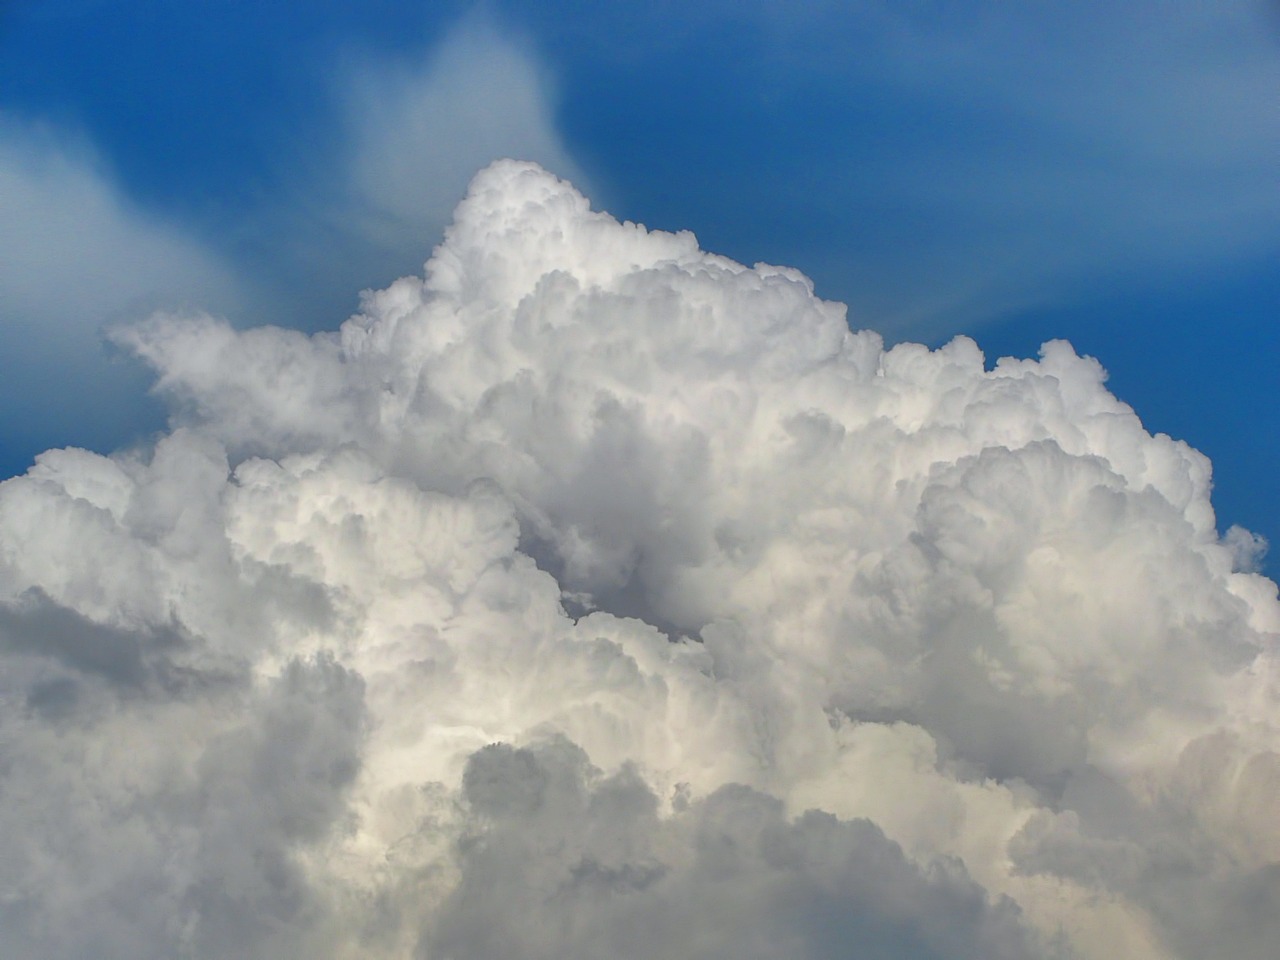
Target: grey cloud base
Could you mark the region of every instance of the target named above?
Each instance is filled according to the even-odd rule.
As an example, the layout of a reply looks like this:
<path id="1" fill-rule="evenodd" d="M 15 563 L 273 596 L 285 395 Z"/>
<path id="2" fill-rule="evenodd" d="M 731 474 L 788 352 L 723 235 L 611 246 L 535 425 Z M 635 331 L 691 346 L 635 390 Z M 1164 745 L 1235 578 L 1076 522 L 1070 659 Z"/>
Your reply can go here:
<path id="1" fill-rule="evenodd" d="M 362 312 L 333 334 L 234 329 L 214 319 L 156 316 L 121 337 L 154 367 L 174 425 L 146 454 L 52 450 L 0 493 L 0 951 L 11 957 L 864 957 L 1264 958 L 1279 935 L 1280 856 L 1276 585 L 1250 571 L 1257 543 L 1243 531 L 1216 532 L 1207 460 L 1183 444 L 1149 433 L 1105 387 L 1102 367 L 1055 342 L 1036 360 L 986 364 L 973 342 L 885 349 L 791 269 L 743 266 L 699 250 L 693 237 L 618 223 L 537 166 L 504 161 L 479 174 L 424 275 L 366 295 Z"/>

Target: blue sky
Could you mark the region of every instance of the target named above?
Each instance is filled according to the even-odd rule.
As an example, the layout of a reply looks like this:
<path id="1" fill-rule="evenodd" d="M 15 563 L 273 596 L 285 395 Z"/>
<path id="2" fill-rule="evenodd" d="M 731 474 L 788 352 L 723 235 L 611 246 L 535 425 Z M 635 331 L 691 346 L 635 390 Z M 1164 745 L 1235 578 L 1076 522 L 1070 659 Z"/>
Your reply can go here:
<path id="1" fill-rule="evenodd" d="M 791 264 L 814 278 L 819 295 L 849 304 L 852 324 L 936 345 L 964 332 L 988 355 L 1032 355 L 1042 341 L 1063 337 L 1108 367 L 1112 388 L 1152 429 L 1187 440 L 1213 459 L 1220 529 L 1237 523 L 1279 541 L 1280 402 L 1278 122 L 1280 10 L 1259 2 L 906 3 L 678 4 L 319 2 L 312 3 L 128 0 L 8 0 L 0 12 L 0 475 L 20 474 L 39 450 L 75 443 L 104 451 L 145 438 L 164 418 L 146 395 L 147 376 L 103 343 L 103 330 L 159 307 L 214 310 L 243 326 L 269 322 L 311 330 L 334 328 L 355 308 L 358 291 L 420 268 L 472 173 L 496 155 L 526 156 L 577 182 L 601 209 L 657 228 L 693 230 L 705 248 L 742 260 Z"/>

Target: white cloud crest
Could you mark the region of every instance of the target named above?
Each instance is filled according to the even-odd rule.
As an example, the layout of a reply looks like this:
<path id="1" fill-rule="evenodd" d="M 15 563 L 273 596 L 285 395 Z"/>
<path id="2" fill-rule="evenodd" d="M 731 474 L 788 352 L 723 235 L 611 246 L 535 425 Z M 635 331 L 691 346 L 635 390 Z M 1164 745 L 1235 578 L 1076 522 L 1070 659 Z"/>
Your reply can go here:
<path id="1" fill-rule="evenodd" d="M 475 171 L 500 158 L 518 155 L 565 173 L 581 184 L 585 179 L 557 130 L 555 79 L 530 46 L 484 16 L 474 15 L 462 19 L 426 49 L 397 57 L 375 49 L 349 49 L 331 65 L 333 84 L 328 94 L 342 118 L 339 138 L 306 156 L 291 156 L 283 201 L 248 213 L 255 226 L 243 234 L 242 269 L 274 297 L 268 307 L 253 303 L 260 317 L 310 331 L 329 327 L 347 315 L 360 289 L 383 286 L 407 272 L 420 270 L 424 252 L 439 239 Z"/>
<path id="2" fill-rule="evenodd" d="M 372 294 L 338 333 L 314 335 L 157 315 L 123 337 L 154 369 L 177 420 L 149 457 L 50 450 L 26 476 L 0 484 L 0 755 L 0 948 L 12 957 L 902 957 L 1265 958 L 1279 931 L 1280 831 L 1270 803 L 1280 785 L 1275 646 L 1280 623 L 1275 584 L 1243 568 L 1242 533 L 1217 537 L 1205 457 L 1143 426 L 1104 386 L 1103 368 L 1061 342 L 987 370 L 978 347 L 961 338 L 936 351 L 848 331 L 842 306 L 820 300 L 796 270 L 740 264 L 700 251 L 694 237 L 618 223 L 536 165 L 504 161 L 480 173 L 425 272 Z"/>

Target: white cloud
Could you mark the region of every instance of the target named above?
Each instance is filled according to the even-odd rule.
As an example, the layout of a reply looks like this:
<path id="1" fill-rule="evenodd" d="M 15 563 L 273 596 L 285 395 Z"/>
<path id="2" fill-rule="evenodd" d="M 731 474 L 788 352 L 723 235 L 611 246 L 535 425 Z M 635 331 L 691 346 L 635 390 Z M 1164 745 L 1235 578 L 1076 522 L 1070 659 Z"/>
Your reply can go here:
<path id="1" fill-rule="evenodd" d="M 791 269 L 740 265 L 701 251 L 691 235 L 651 232 L 592 211 L 579 193 L 529 163 L 501 162 L 479 175 L 425 273 L 373 294 L 338 334 L 304 335 L 158 316 L 126 333 L 184 423 L 147 457 L 56 450 L 0 489 L 0 736 L 9 787 L 0 796 L 0 948 L 13 957 L 797 956 L 1060 957 L 1264 958 L 1273 940 L 1280 834 L 1268 807 L 1277 769 L 1276 585 L 1244 569 L 1253 541 L 1215 533 L 1208 461 L 1184 444 L 1146 433 L 1134 413 L 1105 389 L 1102 367 L 1055 342 L 1037 360 L 985 363 L 973 342 L 885 349 Z"/>
<path id="2" fill-rule="evenodd" d="M 225 255 L 214 250 L 217 230 L 165 219 L 135 203 L 115 180 L 105 160 L 86 139 L 53 127 L 0 116 L 0 351 L 5 355 L 0 400 L 8 416 L 0 443 L 26 448 L 53 439 L 106 448 L 134 441 L 142 423 L 152 427 L 157 417 L 143 402 L 144 382 L 138 371 L 108 356 L 102 333 L 111 324 L 135 320 L 158 308 L 196 310 L 229 317 L 239 326 L 250 317 L 310 329 L 349 310 L 357 291 L 420 268 L 424 252 L 437 240 L 475 169 L 503 156 L 522 156 L 578 176 L 555 128 L 553 81 L 528 49 L 477 17 L 464 21 L 416 58 L 350 57 L 334 68 L 334 88 L 326 92 L 347 120 L 335 150 L 291 159 L 296 169 L 278 206 L 244 212 Z"/>
<path id="3" fill-rule="evenodd" d="M 340 144 L 320 158 L 299 158 L 303 174 L 293 186 L 302 191 L 273 213 L 265 232 L 264 257 L 278 271 L 283 250 L 290 271 L 306 278 L 286 292 L 292 297 L 300 284 L 311 292 L 300 302 L 280 304 L 293 325 L 316 330 L 316 317 L 334 316 L 335 303 L 347 312 L 354 290 L 386 284 L 395 277 L 421 269 L 424 254 L 438 239 L 475 170 L 503 157 L 521 157 L 584 180 L 557 131 L 555 79 L 528 46 L 479 15 L 461 20 L 427 49 L 410 56 L 391 56 L 382 51 L 349 51 L 335 69 L 332 96 L 343 118 Z"/>
<path id="4" fill-rule="evenodd" d="M 530 52 L 482 21 L 468 20 L 453 29 L 429 55 L 414 63 L 367 59 L 351 76 L 347 108 L 354 128 L 352 175 L 357 196 L 367 204 L 370 217 L 365 226 L 374 240 L 403 244 L 407 238 L 418 250 L 439 235 L 476 169 L 500 158 L 515 155 L 576 175 L 576 170 L 555 128 L 552 81 Z"/>

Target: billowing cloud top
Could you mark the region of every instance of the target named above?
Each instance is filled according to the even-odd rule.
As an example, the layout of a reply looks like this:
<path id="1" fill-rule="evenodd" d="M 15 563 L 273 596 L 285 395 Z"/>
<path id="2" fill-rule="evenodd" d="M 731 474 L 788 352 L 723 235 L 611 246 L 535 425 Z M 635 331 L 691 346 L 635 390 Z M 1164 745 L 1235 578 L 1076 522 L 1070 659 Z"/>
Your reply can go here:
<path id="1" fill-rule="evenodd" d="M 146 455 L 53 451 L 0 489 L 0 945 L 5 957 L 834 958 L 1265 958 L 1280 935 L 1280 855 L 1276 585 L 1250 572 L 1255 540 L 1215 532 L 1208 461 L 1182 443 L 1146 433 L 1135 414 L 1105 389 L 1102 367 L 1057 341 L 1036 361 L 1001 360 L 993 369 L 965 338 L 934 351 L 858 332 L 793 269 L 741 265 L 701 251 L 692 235 L 655 232 L 596 213 L 572 187 L 530 164 L 503 161 L 480 173 L 424 273 L 372 294 L 337 334 L 314 335 L 158 315 L 123 336 L 155 369 L 176 424 Z"/>

